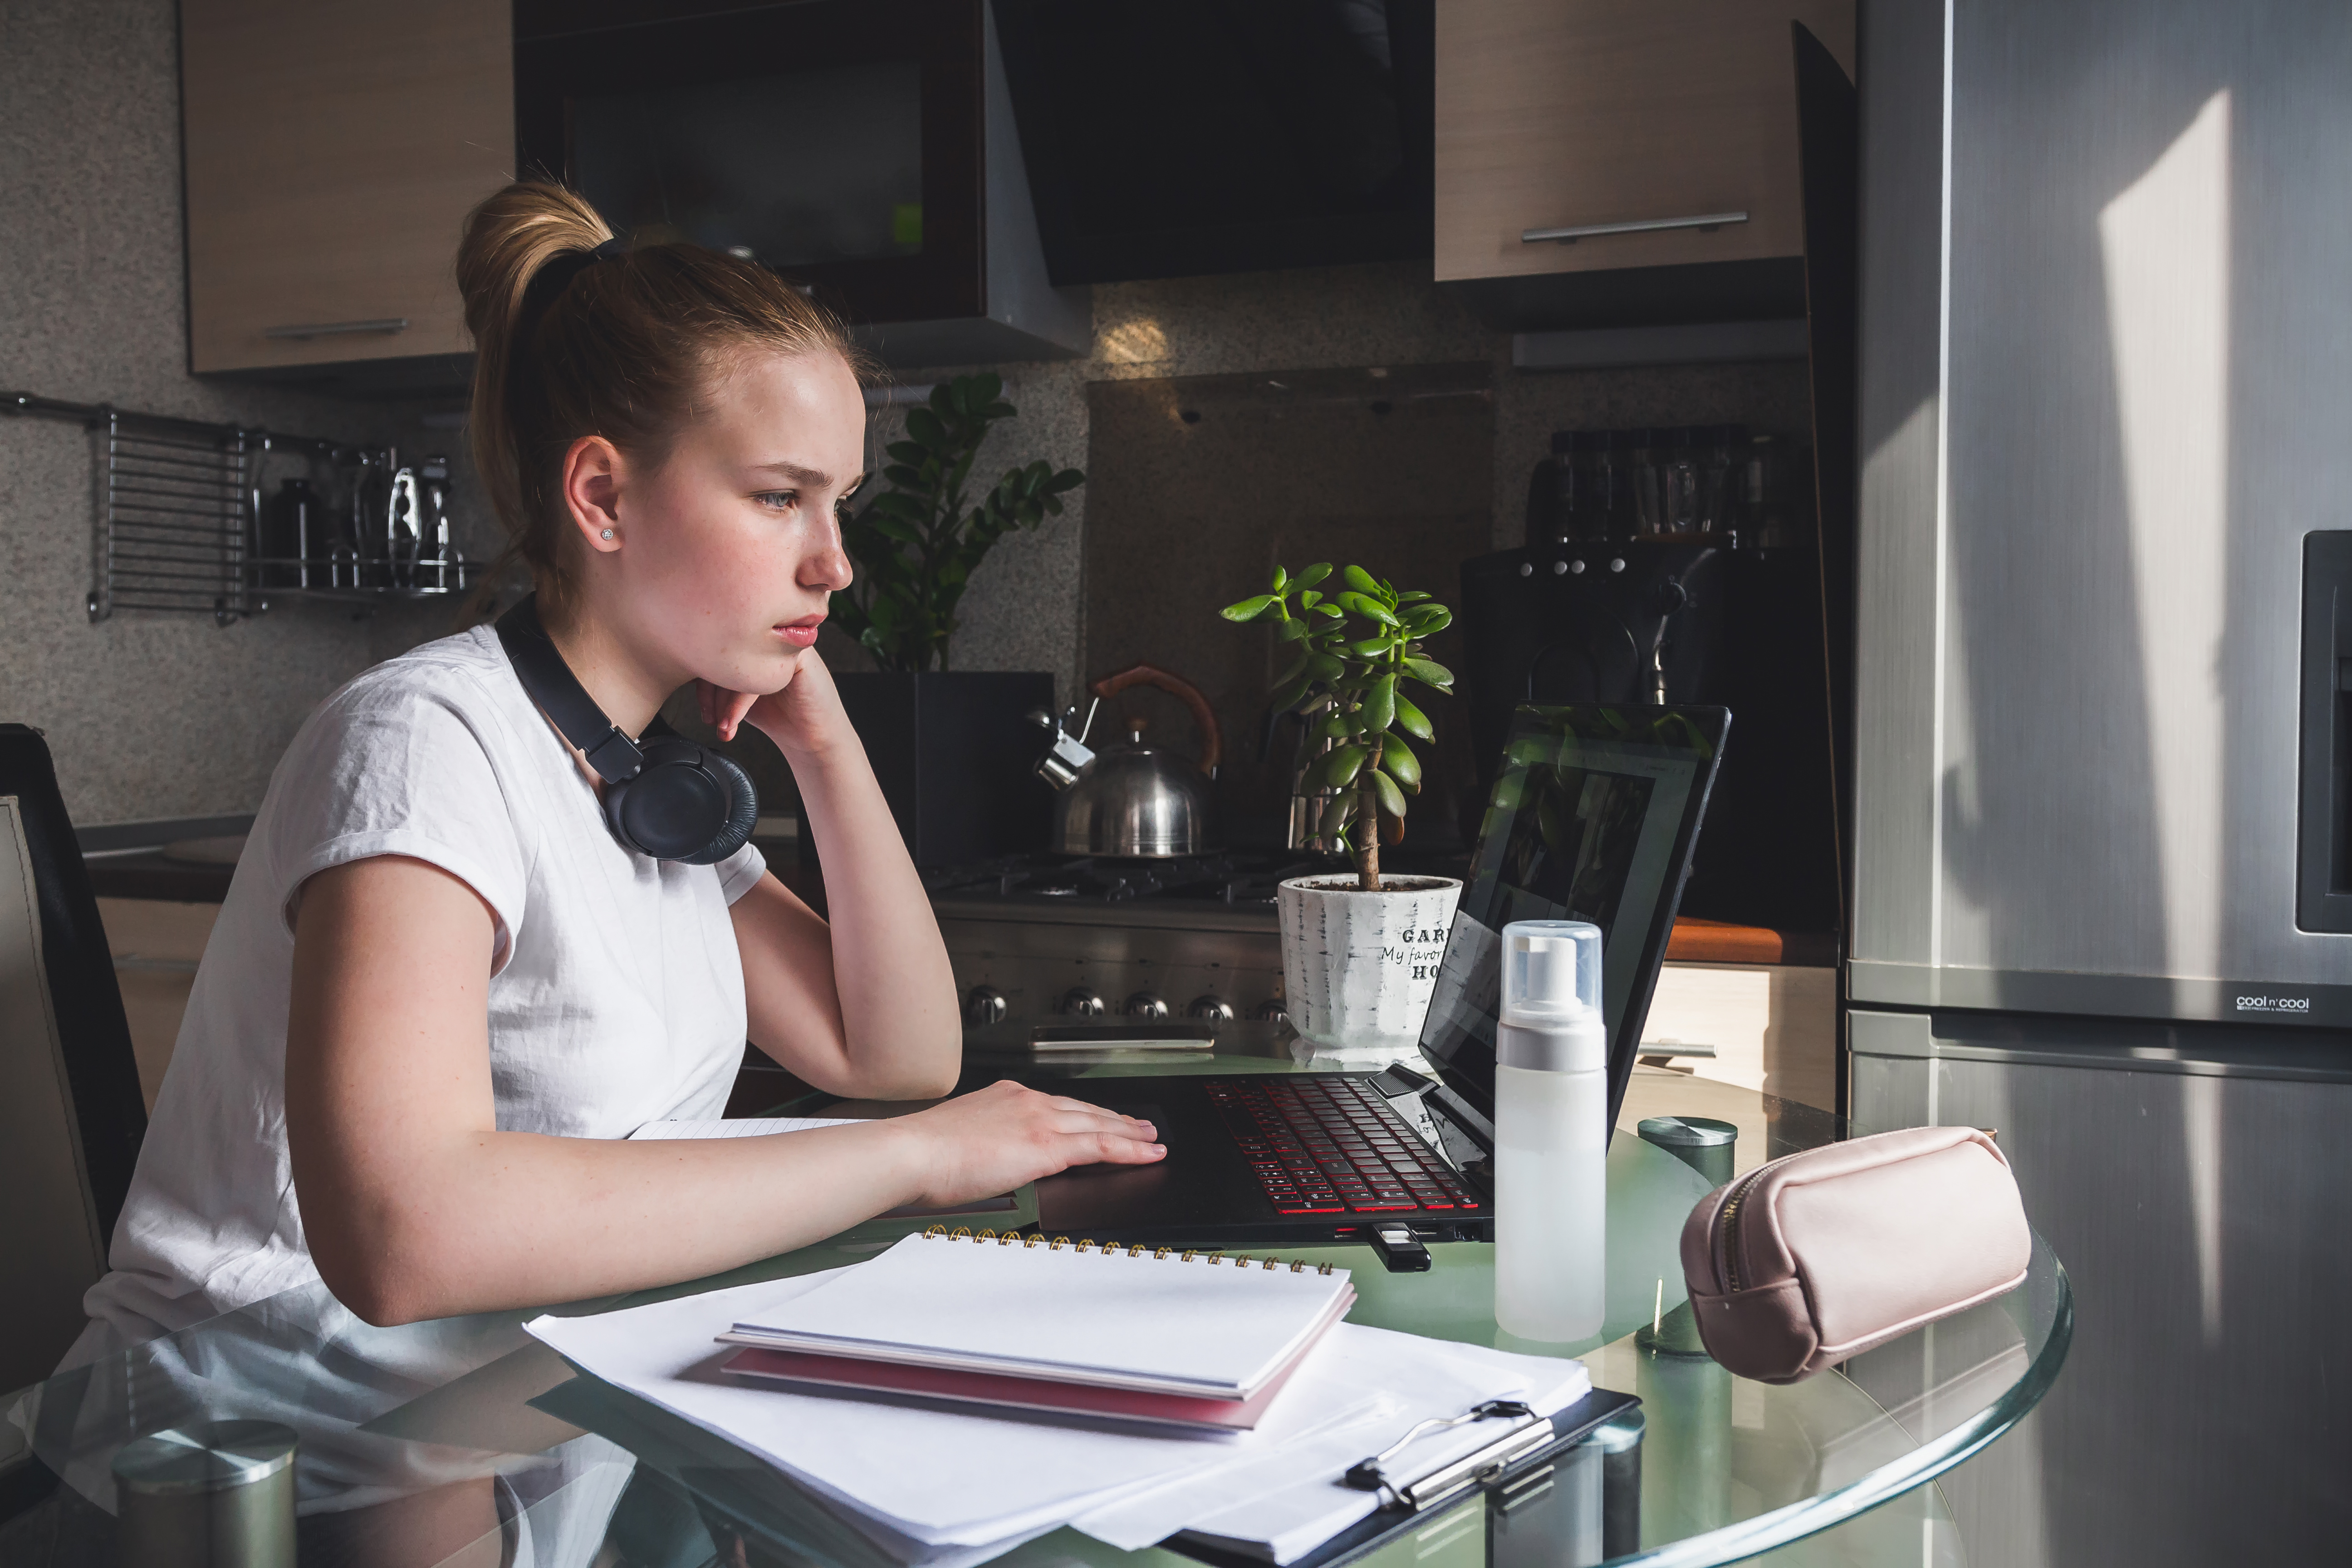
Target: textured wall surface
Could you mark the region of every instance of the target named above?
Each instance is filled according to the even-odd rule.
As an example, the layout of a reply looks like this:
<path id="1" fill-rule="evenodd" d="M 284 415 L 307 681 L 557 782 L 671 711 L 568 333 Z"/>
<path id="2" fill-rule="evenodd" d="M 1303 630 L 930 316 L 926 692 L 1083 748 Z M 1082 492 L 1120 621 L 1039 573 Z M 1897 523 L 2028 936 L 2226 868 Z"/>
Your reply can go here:
<path id="1" fill-rule="evenodd" d="M 409 410 L 200 383 L 185 374 L 175 9 L 171 0 L 5 0 L 0 8 L 0 377 L 8 391 L 348 439 L 390 440 Z M 441 631 L 446 611 L 413 609 L 364 623 L 329 606 L 291 606 L 222 629 L 207 616 L 123 612 L 93 626 L 83 607 L 91 582 L 94 490 L 89 439 L 70 423 L 1 419 L 0 436 L 0 717 L 45 730 L 69 809 L 78 824 L 251 810 L 276 761 L 308 710 L 338 684 L 384 654 Z"/>

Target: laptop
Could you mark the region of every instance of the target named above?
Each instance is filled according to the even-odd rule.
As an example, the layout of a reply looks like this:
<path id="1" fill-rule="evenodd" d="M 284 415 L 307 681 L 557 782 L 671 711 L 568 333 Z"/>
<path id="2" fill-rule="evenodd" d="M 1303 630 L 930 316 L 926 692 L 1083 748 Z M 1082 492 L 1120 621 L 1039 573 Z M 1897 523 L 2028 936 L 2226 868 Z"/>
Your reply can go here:
<path id="1" fill-rule="evenodd" d="M 1726 709 L 1527 705 L 1517 710 L 1420 1040 L 1434 1078 L 1401 1065 L 1375 1072 L 1245 1073 L 1081 1079 L 1041 1066 L 1020 1075 L 1034 1086 L 1153 1121 L 1168 1155 L 1151 1167 L 1080 1167 L 1037 1183 L 1038 1223 L 1044 1232 L 1127 1244 L 1219 1247 L 1349 1239 L 1402 1222 L 1423 1240 L 1491 1239 L 1495 1043 L 1501 929 L 1513 920 L 1587 920 L 1602 929 L 1611 1125 L 1622 1102 L 1730 721 Z"/>

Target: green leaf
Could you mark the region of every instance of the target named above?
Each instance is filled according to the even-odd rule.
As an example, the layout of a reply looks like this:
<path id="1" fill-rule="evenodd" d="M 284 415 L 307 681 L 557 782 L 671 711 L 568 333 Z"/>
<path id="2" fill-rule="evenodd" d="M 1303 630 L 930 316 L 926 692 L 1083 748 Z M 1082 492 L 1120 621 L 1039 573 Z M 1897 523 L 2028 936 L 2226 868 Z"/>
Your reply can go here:
<path id="1" fill-rule="evenodd" d="M 1296 619 L 1284 619 L 1276 627 L 1276 635 L 1277 641 L 1286 642 L 1302 640 L 1307 637 L 1310 629 L 1307 623 Z"/>
<path id="2" fill-rule="evenodd" d="M 1433 728 L 1429 720 L 1422 710 L 1401 693 L 1395 697 L 1394 728 L 1425 742 L 1433 741 Z"/>
<path id="3" fill-rule="evenodd" d="M 1426 593 L 1415 591 L 1398 594 L 1396 597 L 1398 604 L 1404 604 L 1431 599 L 1432 595 Z"/>
<path id="4" fill-rule="evenodd" d="M 1333 569 L 1329 563 L 1318 563 L 1303 570 L 1295 581 L 1302 587 L 1311 587 L 1320 583 L 1329 576 Z"/>
<path id="5" fill-rule="evenodd" d="M 1314 606 L 1316 613 L 1328 617 L 1339 618 L 1344 617 L 1345 611 L 1336 604 L 1326 602 Z"/>
<path id="6" fill-rule="evenodd" d="M 1442 690 L 1450 690 L 1454 679 L 1453 675 L 1444 666 L 1424 658 L 1410 658 L 1403 661 L 1405 671 L 1424 683 Z"/>
<path id="7" fill-rule="evenodd" d="M 1380 765 L 1381 771 L 1395 780 L 1400 786 L 1409 793 L 1418 794 L 1422 786 L 1422 771 L 1419 760 L 1403 739 L 1391 733 L 1382 741 Z"/>
<path id="8" fill-rule="evenodd" d="M 1389 674 L 1373 682 L 1367 691 L 1360 713 L 1365 733 L 1376 735 L 1382 734 L 1388 730 L 1394 718 L 1396 689 L 1396 677 Z"/>
<path id="9" fill-rule="evenodd" d="M 1343 788 L 1355 779 L 1368 756 L 1368 748 L 1360 743 L 1349 742 L 1334 749 L 1326 758 L 1319 775 L 1319 784 L 1326 787 Z"/>
<path id="10" fill-rule="evenodd" d="M 1369 659 L 1376 658 L 1391 650 L 1396 645 L 1393 637 L 1373 637 L 1348 645 L 1349 651 L 1357 657 Z"/>
<path id="11" fill-rule="evenodd" d="M 955 446 L 939 413 L 928 406 L 917 405 L 909 409 L 907 417 L 907 430 L 911 438 L 934 453 L 946 453 Z M 934 403 L 938 402 L 944 388 L 935 389 Z"/>
<path id="12" fill-rule="evenodd" d="M 1299 602 L 1302 608 L 1311 608 L 1322 600 L 1322 594 L 1309 588 L 1299 595 Z"/>
<path id="13" fill-rule="evenodd" d="M 1258 618 L 1275 600 L 1272 595 L 1260 595 L 1227 605 L 1219 612 L 1223 618 L 1235 623 L 1249 623 Z"/>
<path id="14" fill-rule="evenodd" d="M 1380 582 L 1360 566 L 1350 564 L 1343 569 L 1341 575 L 1344 581 L 1360 593 L 1377 595 L 1381 591 Z"/>
<path id="15" fill-rule="evenodd" d="M 915 527 L 898 518 L 877 513 L 866 524 L 874 531 L 894 541 L 919 546 L 923 542 L 922 535 Z"/>
<path id="16" fill-rule="evenodd" d="M 1358 797 L 1351 792 L 1335 795 L 1326 805 L 1318 825 L 1318 835 L 1328 845 L 1334 844 L 1344 832 L 1357 807 Z"/>
<path id="17" fill-rule="evenodd" d="M 1406 612 L 1406 624 L 1412 635 L 1416 638 L 1433 636 L 1443 630 L 1451 624 L 1453 617 L 1451 611 L 1440 605 L 1429 605 L 1417 610 Z"/>
<path id="18" fill-rule="evenodd" d="M 1303 651 L 1299 658 L 1274 681 L 1274 685 L 1276 689 L 1286 687 L 1294 681 L 1299 680 L 1307 675 L 1307 655 Z"/>
<path id="19" fill-rule="evenodd" d="M 1378 601 L 1360 593 L 1349 592 L 1338 595 L 1338 602 L 1348 610 L 1385 626 L 1395 627 L 1400 624 L 1396 616 Z"/>
<path id="20" fill-rule="evenodd" d="M 1373 784 L 1381 809 L 1391 816 L 1402 819 L 1406 814 L 1406 802 L 1403 793 L 1387 773 L 1373 768 L 1369 775 Z"/>
<path id="21" fill-rule="evenodd" d="M 1310 656 L 1308 665 L 1313 679 L 1327 680 L 1338 680 L 1346 671 L 1346 666 L 1342 660 L 1326 652 L 1318 652 Z"/>
<path id="22" fill-rule="evenodd" d="M 1283 594 L 1287 584 L 1287 574 L 1285 569 L 1278 564 L 1272 570 L 1271 589 L 1276 595 Z"/>
<path id="23" fill-rule="evenodd" d="M 1314 726 L 1313 733 L 1320 738 L 1343 739 L 1355 731 L 1355 724 L 1351 716 L 1343 711 L 1335 710 L 1326 716 Z"/>
<path id="24" fill-rule="evenodd" d="M 1306 695 L 1311 684 L 1311 678 L 1302 675 L 1287 682 L 1277 685 L 1270 699 L 1276 710 L 1285 710 L 1295 707 Z"/>

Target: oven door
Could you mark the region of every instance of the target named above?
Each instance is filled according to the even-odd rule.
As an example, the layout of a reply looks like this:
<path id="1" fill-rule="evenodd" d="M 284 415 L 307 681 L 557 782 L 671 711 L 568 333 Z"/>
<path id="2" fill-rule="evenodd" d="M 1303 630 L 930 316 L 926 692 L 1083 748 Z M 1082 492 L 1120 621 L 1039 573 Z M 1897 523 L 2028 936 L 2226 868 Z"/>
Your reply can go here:
<path id="1" fill-rule="evenodd" d="M 665 17 L 663 0 L 516 0 L 514 64 L 519 168 L 560 178 L 589 198 L 621 237 L 637 246 L 681 239 L 751 256 L 804 284 L 856 321 L 930 321 L 981 315 L 984 309 L 982 207 L 983 0 L 817 0 L 728 7 L 722 0 L 688 17 Z"/>

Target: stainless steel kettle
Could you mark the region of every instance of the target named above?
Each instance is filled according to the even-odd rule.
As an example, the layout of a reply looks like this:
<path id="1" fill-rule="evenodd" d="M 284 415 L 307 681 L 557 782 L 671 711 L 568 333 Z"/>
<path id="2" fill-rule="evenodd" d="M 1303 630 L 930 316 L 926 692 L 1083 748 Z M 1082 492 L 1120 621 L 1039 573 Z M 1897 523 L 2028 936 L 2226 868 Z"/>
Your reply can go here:
<path id="1" fill-rule="evenodd" d="M 1187 681 L 1147 664 L 1092 682 L 1093 703 L 1076 734 L 1067 727 L 1077 712 L 1075 704 L 1061 722 L 1038 710 L 1030 719 L 1053 731 L 1053 741 L 1036 771 L 1057 790 L 1055 845 L 1063 853 L 1128 858 L 1168 858 L 1199 854 L 1210 847 L 1210 784 L 1222 755 L 1222 732 L 1204 696 Z M 1198 762 L 1144 743 L 1140 721 L 1129 721 L 1129 742 L 1092 752 L 1084 743 L 1102 702 L 1136 685 L 1154 685 L 1184 701 L 1200 731 L 1202 754 Z"/>

